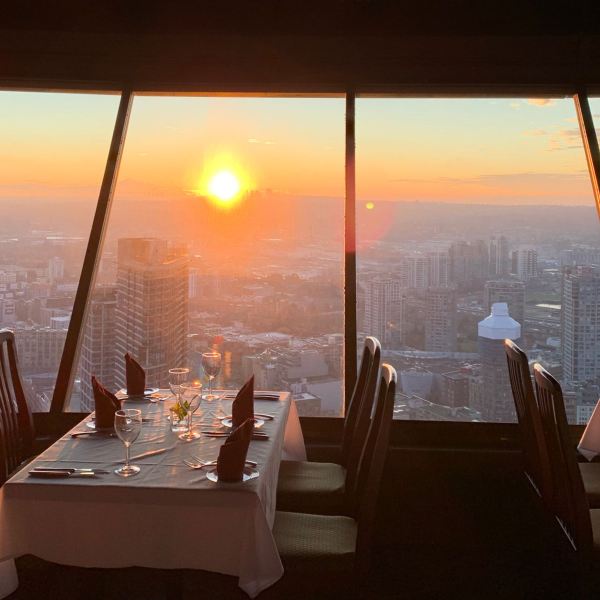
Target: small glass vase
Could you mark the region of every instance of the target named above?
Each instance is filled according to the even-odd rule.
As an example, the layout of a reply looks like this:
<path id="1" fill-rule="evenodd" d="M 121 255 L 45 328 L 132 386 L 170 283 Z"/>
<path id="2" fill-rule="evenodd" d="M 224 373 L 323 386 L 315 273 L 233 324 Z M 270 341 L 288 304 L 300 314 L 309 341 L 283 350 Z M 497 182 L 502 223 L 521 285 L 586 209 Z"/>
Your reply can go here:
<path id="1" fill-rule="evenodd" d="M 171 431 L 175 433 L 179 433 L 187 431 L 187 412 L 183 406 L 177 402 L 174 406 L 170 408 L 170 413 Z"/>

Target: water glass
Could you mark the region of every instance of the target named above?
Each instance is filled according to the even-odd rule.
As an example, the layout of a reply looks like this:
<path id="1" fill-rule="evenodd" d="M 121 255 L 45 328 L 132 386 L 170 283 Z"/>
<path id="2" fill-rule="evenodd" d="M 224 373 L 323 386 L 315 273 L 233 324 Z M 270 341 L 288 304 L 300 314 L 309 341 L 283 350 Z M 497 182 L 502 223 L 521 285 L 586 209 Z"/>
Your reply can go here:
<path id="1" fill-rule="evenodd" d="M 120 476 L 127 477 L 134 475 L 140 472 L 140 467 L 135 465 L 130 465 L 130 447 L 136 440 L 141 432 L 142 422 L 142 417 L 140 409 L 123 409 L 115 412 L 114 428 L 117 435 L 125 445 L 125 465 L 116 469 L 115 473 Z"/>
<path id="2" fill-rule="evenodd" d="M 199 380 L 181 385 L 182 405 L 187 414 L 187 432 L 179 435 L 179 438 L 185 441 L 192 441 L 200 437 L 199 433 L 193 431 L 193 415 L 198 408 L 201 400 L 202 384 Z"/>
<path id="3" fill-rule="evenodd" d="M 203 397 L 207 400 L 211 401 L 218 398 L 218 395 L 213 394 L 212 387 L 212 383 L 219 373 L 221 368 L 221 353 L 214 351 L 210 351 L 202 354 L 202 366 L 206 375 L 209 380 L 209 393 Z"/>

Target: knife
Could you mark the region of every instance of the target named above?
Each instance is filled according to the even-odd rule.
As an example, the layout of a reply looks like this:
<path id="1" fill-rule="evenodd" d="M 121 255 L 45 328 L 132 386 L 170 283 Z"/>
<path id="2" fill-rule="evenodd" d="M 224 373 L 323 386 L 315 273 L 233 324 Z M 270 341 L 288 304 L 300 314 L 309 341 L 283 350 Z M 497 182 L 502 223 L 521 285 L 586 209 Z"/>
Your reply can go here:
<path id="1" fill-rule="evenodd" d="M 75 438 L 82 436 L 92 435 L 92 436 L 96 435 L 102 437 L 116 437 L 116 433 L 107 431 L 88 430 L 90 431 L 83 431 L 72 433 L 70 437 Z"/>
<path id="2" fill-rule="evenodd" d="M 80 472 L 72 472 L 66 469 L 64 470 L 56 470 L 52 471 L 36 470 L 29 470 L 29 477 L 46 478 L 52 479 L 57 478 L 83 477 L 94 478 L 96 477 L 96 473 L 92 471 Z"/>
<path id="3" fill-rule="evenodd" d="M 38 472 L 62 472 L 66 471 L 72 474 L 80 473 L 109 474 L 109 471 L 101 469 L 87 468 L 67 468 L 49 467 L 37 466 L 32 469 L 33 471 Z"/>
<path id="4" fill-rule="evenodd" d="M 200 432 L 208 437 L 227 437 L 231 434 L 227 432 L 200 431 Z M 268 440 L 269 436 L 266 434 L 257 432 L 252 435 L 252 440 Z"/>

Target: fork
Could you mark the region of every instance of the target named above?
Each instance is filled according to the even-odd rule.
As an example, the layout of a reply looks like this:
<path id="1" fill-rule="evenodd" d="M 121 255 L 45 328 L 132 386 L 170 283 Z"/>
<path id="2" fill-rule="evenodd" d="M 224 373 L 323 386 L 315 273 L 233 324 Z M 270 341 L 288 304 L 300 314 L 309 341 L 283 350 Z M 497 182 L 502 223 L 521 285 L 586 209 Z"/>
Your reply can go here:
<path id="1" fill-rule="evenodd" d="M 204 461 L 200 460 L 196 457 L 192 456 L 192 460 L 184 459 L 183 461 L 186 465 L 192 469 L 196 470 L 206 468 L 214 467 L 218 464 L 216 460 L 212 461 Z M 255 467 L 257 466 L 255 462 L 251 461 L 245 461 L 247 466 Z"/>
<path id="2" fill-rule="evenodd" d="M 203 463 L 212 465 L 212 464 L 216 465 L 217 461 L 216 460 L 208 461 L 203 461 L 200 457 L 193 455 L 192 454 L 191 458 L 199 463 Z M 245 463 L 250 466 L 255 467 L 258 465 L 255 461 L 247 460 L 246 459 Z"/>

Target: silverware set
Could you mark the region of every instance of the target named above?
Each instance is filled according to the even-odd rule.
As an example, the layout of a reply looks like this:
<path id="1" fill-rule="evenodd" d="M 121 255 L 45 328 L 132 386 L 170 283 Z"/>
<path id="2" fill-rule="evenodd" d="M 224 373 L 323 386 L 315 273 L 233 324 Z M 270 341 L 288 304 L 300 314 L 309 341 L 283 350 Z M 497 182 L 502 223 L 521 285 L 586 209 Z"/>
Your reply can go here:
<path id="1" fill-rule="evenodd" d="M 40 478 L 59 478 L 82 477 L 96 477 L 96 475 L 109 474 L 109 471 L 101 469 L 83 468 L 68 468 L 46 467 L 35 467 L 29 471 L 29 476 Z"/>
<path id="2" fill-rule="evenodd" d="M 281 394 L 277 393 L 264 393 L 260 392 L 254 394 L 254 399 L 261 400 L 279 400 Z M 220 398 L 227 399 L 235 399 L 237 395 L 237 392 L 233 392 L 231 393 L 227 392 Z"/>

